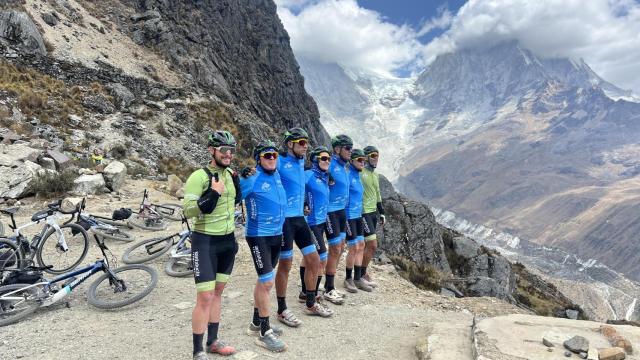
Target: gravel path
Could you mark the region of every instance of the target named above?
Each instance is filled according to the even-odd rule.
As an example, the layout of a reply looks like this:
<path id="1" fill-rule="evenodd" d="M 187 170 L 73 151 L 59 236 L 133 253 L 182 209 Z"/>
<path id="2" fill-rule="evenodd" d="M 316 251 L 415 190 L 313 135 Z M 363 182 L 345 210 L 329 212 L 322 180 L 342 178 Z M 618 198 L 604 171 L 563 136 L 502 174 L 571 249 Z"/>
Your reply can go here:
<path id="1" fill-rule="evenodd" d="M 343 306 L 332 306 L 336 313 L 333 318 L 326 319 L 302 315 L 302 305 L 297 302 L 299 287 L 299 274 L 295 266 L 290 275 L 288 305 L 305 323 L 298 329 L 286 329 L 283 338 L 289 349 L 281 354 L 269 353 L 253 344 L 254 339 L 244 333 L 252 314 L 252 292 L 256 277 L 248 249 L 240 233 L 238 239 L 240 248 L 230 282 L 225 290 L 223 303 L 220 336 L 238 349 L 235 359 L 280 358 L 324 359 L 328 358 L 351 359 L 413 358 L 416 340 L 428 334 L 433 324 L 446 321 L 470 322 L 475 314 L 490 316 L 522 311 L 499 300 L 487 298 L 465 299 L 452 299 L 418 289 L 400 277 L 391 265 L 372 266 L 372 273 L 380 284 L 380 289 L 372 293 L 350 294 Z M 89 280 L 67 297 L 70 307 L 61 304 L 41 309 L 20 323 L 0 328 L 0 358 L 5 359 L 189 359 L 191 351 L 191 311 L 195 301 L 195 289 L 192 278 L 171 278 L 163 272 L 164 256 L 150 263 L 159 273 L 158 286 L 150 295 L 137 303 L 121 309 L 105 311 L 93 307 L 86 302 L 86 289 L 93 280 Z M 96 213 L 105 213 L 122 206 L 135 206 L 142 189 L 151 183 L 139 181 L 128 181 L 119 201 L 105 195 L 88 200 L 88 209 Z M 19 216 L 24 218 L 43 205 L 42 201 L 29 200 L 23 206 Z M 119 259 L 127 244 L 108 240 L 107 245 Z M 152 202 L 176 201 L 160 192 L 152 191 Z M 102 256 L 93 243 L 86 264 Z M 137 240 L 158 235 L 136 230 Z M 180 229 L 180 222 L 173 222 L 167 234 Z M 345 270 L 341 270 L 336 279 L 336 284 L 341 284 Z M 275 312 L 275 294 L 271 300 Z M 298 253 L 294 265 L 299 263 Z M 272 316 L 272 323 L 278 322 Z"/>

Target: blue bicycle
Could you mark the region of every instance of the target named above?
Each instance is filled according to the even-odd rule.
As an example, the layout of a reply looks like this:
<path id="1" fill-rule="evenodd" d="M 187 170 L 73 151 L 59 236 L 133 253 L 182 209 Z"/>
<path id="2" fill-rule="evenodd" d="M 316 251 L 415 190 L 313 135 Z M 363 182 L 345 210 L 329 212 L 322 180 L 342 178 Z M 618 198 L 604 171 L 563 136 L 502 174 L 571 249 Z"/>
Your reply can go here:
<path id="1" fill-rule="evenodd" d="M 113 309 L 131 304 L 143 298 L 153 290 L 157 283 L 157 272 L 148 266 L 139 264 L 124 266 L 112 269 L 109 264 L 106 245 L 94 235 L 96 240 L 103 255 L 103 259 L 92 264 L 48 280 L 42 278 L 42 271 L 49 267 L 30 267 L 14 270 L 7 270 L 2 273 L 2 283 L 12 283 L 0 287 L 0 327 L 15 323 L 25 318 L 41 307 L 50 306 L 60 301 L 71 293 L 74 289 L 93 275 L 101 272 L 104 273 L 91 284 L 87 291 L 88 302 L 94 306 L 103 309 Z M 16 283 L 20 281 L 28 281 L 34 283 Z"/>

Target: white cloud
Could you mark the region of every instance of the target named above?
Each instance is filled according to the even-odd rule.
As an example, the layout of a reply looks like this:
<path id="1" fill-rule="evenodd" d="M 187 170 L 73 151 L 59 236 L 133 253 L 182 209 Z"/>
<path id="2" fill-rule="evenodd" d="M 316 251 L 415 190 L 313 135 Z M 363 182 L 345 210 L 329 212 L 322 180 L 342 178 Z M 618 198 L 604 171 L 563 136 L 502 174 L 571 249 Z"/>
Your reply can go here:
<path id="1" fill-rule="evenodd" d="M 290 7 L 283 4 L 304 0 L 279 0 L 278 13 L 291 38 L 291 45 L 297 55 L 324 62 L 335 62 L 348 66 L 358 67 L 382 73 L 388 74 L 399 68 L 409 66 L 419 58 L 423 45 L 418 41 L 416 32 L 408 26 L 399 26 L 385 21 L 379 13 L 360 7 L 355 0 L 327 0 L 311 3 L 295 14 Z"/>
<path id="2" fill-rule="evenodd" d="M 560 57 L 583 58 L 603 78 L 621 87 L 633 89 L 636 93 L 640 93 L 640 23 L 640 4 L 632 0 L 540 0 L 536 1 L 518 0 L 471 0 L 461 8 L 453 19 L 450 28 L 441 36 L 435 39 L 424 48 L 423 55 L 427 63 L 433 60 L 438 54 L 451 51 L 461 47 L 487 47 L 505 40 L 516 39 L 525 47 L 542 57 Z"/>
<path id="3" fill-rule="evenodd" d="M 419 36 L 423 36 L 429 33 L 433 30 L 438 29 L 445 29 L 449 27 L 454 17 L 447 7 L 441 7 L 437 10 L 438 12 L 438 16 L 430 19 L 423 23 L 420 29 L 417 34 Z"/>

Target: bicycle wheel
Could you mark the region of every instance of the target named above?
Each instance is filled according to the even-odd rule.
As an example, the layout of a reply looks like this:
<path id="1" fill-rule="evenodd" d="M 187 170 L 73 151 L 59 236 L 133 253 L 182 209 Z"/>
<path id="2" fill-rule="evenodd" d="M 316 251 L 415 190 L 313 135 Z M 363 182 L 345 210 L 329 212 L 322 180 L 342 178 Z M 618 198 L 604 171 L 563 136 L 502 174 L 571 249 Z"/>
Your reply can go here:
<path id="1" fill-rule="evenodd" d="M 0 239 L 0 274 L 4 271 L 10 269 L 15 269 L 19 268 L 22 263 L 22 254 L 19 247 L 15 243 L 10 240 L 6 239 Z"/>
<path id="2" fill-rule="evenodd" d="M 10 284 L 12 285 L 0 286 L 0 326 L 4 326 L 18 322 L 34 312 L 41 306 L 41 302 L 38 297 L 39 287 L 28 285 L 30 284 Z"/>
<path id="3" fill-rule="evenodd" d="M 167 224 L 161 220 L 163 218 L 147 218 L 136 215 L 131 217 L 128 222 L 131 225 L 139 228 L 144 230 L 155 231 L 159 231 L 167 229 Z"/>
<path id="4" fill-rule="evenodd" d="M 43 271 L 53 274 L 61 274 L 70 271 L 79 265 L 86 256 L 88 249 L 88 235 L 85 229 L 79 225 L 74 223 L 70 223 L 59 227 L 62 234 L 58 233 L 54 228 L 50 228 L 41 240 L 37 250 L 37 261 L 40 266 L 45 267 L 51 265 L 54 267 Z M 68 248 L 65 252 L 58 243 L 61 238 L 61 234 L 63 235 Z"/>
<path id="5" fill-rule="evenodd" d="M 183 209 L 182 205 L 178 204 L 170 203 L 162 204 L 154 208 L 157 213 L 164 218 L 171 220 L 178 221 L 182 220 Z"/>
<path id="6" fill-rule="evenodd" d="M 191 257 L 185 258 L 170 258 L 168 262 L 166 263 L 165 268 L 165 273 L 170 276 L 177 277 L 184 277 L 193 275 L 193 267 Z"/>
<path id="7" fill-rule="evenodd" d="M 131 242 L 136 238 L 131 234 L 120 229 L 116 227 L 98 227 L 100 226 L 90 229 L 97 235 L 105 239 L 111 239 L 120 241 Z"/>
<path id="8" fill-rule="evenodd" d="M 111 309 L 120 307 L 131 304 L 143 298 L 151 292 L 155 287 L 157 283 L 157 272 L 148 266 L 140 264 L 135 265 L 129 265 L 110 270 L 115 276 L 114 278 L 109 272 L 102 275 L 91 284 L 87 291 L 88 302 L 94 306 L 103 309 Z"/>
<path id="9" fill-rule="evenodd" d="M 143 240 L 134 244 L 125 250 L 122 257 L 123 262 L 127 264 L 140 264 L 154 259 L 160 256 L 170 249 L 173 244 L 173 237 L 178 235 L 176 234 L 163 238 L 152 238 Z"/>
<path id="10" fill-rule="evenodd" d="M 100 217 L 94 216 L 96 219 L 103 223 L 114 226 L 132 229 L 135 228 L 129 224 L 128 221 L 122 220 L 115 220 L 109 219 L 105 217 Z"/>

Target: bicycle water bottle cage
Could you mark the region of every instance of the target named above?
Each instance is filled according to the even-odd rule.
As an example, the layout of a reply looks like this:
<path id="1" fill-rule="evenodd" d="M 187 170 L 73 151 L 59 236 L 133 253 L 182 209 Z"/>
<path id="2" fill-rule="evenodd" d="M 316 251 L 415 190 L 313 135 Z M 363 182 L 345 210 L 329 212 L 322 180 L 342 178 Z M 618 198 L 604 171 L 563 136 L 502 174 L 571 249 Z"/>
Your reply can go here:
<path id="1" fill-rule="evenodd" d="M 43 210 L 37 212 L 33 215 L 32 216 L 31 221 L 36 222 L 37 222 L 46 218 L 52 214 L 50 210 Z"/>

